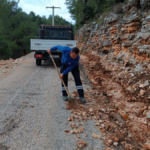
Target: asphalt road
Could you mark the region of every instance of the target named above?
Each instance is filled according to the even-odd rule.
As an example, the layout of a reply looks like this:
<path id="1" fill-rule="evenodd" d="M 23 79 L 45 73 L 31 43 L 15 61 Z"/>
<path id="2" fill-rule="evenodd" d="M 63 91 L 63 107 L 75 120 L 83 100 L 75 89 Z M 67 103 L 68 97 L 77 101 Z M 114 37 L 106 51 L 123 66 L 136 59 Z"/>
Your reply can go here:
<path id="1" fill-rule="evenodd" d="M 22 64 L 10 70 L 9 73 L 3 75 L 0 79 L 0 150 L 64 150 L 77 150 L 76 144 L 77 140 L 77 136 L 64 132 L 65 130 L 70 129 L 69 123 L 67 120 L 71 114 L 69 110 L 66 110 L 66 105 L 61 96 L 61 84 L 56 71 L 52 64 L 45 64 L 41 66 L 36 66 L 34 58 L 33 59 L 33 54 L 28 55 Z M 94 121 L 89 121 L 84 126 L 85 129 L 84 133 L 80 135 L 83 140 L 87 142 L 89 146 L 83 149 L 90 150 L 102 150 L 104 147 L 102 140 L 92 138 L 91 135 L 94 131 L 96 133 L 100 131 L 94 126 Z M 69 81 L 69 92 L 76 90 L 75 86 L 73 81 Z M 88 133 L 87 137 L 83 136 Z"/>

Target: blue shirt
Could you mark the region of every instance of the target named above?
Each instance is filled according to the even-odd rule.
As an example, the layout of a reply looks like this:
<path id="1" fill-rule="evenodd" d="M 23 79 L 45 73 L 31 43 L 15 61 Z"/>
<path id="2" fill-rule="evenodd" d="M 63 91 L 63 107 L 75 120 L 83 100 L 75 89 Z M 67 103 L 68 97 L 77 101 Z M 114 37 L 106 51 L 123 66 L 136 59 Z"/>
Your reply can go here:
<path id="1" fill-rule="evenodd" d="M 50 49 L 52 51 L 58 50 L 62 52 L 62 61 L 61 59 L 62 63 L 63 64 L 68 65 L 68 68 L 65 70 L 64 70 L 63 74 L 67 74 L 75 68 L 78 64 L 80 57 L 78 54 L 77 58 L 73 59 L 70 57 L 70 53 L 72 49 L 69 47 L 63 46 L 57 45 L 59 46 L 55 46 Z"/>

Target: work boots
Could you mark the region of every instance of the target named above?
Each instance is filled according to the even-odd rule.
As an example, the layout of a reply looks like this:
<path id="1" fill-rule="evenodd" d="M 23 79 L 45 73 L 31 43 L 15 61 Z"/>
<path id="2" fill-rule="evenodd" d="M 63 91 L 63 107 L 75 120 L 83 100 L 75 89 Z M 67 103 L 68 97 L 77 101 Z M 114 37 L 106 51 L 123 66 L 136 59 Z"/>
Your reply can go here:
<path id="1" fill-rule="evenodd" d="M 83 97 L 78 98 L 80 99 L 81 103 L 86 103 L 86 99 Z"/>
<path id="2" fill-rule="evenodd" d="M 63 96 L 63 100 L 66 101 L 68 101 L 68 97 L 67 96 Z"/>
<path id="3" fill-rule="evenodd" d="M 81 103 L 86 103 L 86 99 L 83 97 L 78 98 L 80 99 Z M 68 97 L 67 96 L 63 96 L 63 100 L 66 101 L 68 101 Z"/>

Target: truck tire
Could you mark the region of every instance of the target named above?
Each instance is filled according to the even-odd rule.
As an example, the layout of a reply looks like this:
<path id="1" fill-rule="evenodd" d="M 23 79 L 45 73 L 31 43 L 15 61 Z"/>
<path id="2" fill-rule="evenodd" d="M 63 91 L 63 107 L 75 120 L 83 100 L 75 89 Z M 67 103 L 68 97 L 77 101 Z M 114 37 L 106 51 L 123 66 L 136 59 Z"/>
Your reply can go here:
<path id="1" fill-rule="evenodd" d="M 37 66 L 41 66 L 41 59 L 36 59 L 36 64 Z"/>

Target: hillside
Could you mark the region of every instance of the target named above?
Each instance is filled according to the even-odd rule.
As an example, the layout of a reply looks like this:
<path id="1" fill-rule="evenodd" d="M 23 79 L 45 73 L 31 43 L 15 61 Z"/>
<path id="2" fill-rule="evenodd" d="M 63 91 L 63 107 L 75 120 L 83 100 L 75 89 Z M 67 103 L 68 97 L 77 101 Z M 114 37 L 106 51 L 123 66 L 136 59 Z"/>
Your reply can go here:
<path id="1" fill-rule="evenodd" d="M 94 101 L 95 105 L 105 109 L 105 115 L 101 116 L 105 126 L 100 128 L 106 138 L 105 140 L 106 144 L 117 150 L 119 145 L 121 149 L 143 150 L 150 149 L 150 105 L 150 13 L 149 9 L 150 3 L 148 0 L 143 0 L 139 1 L 135 0 L 129 0 L 128 3 L 122 3 L 120 9 L 117 5 L 116 7 L 122 11 L 110 12 L 110 13 L 101 15 L 100 18 L 89 24 L 84 24 L 84 26 L 77 31 L 76 35 L 77 45 L 81 51 L 81 62 L 84 67 L 88 77 L 93 85 L 93 90 L 89 91 L 90 95 L 90 101 Z M 119 143 L 116 147 L 109 144 L 109 139 L 115 142 L 114 137 L 118 138 Z"/>

